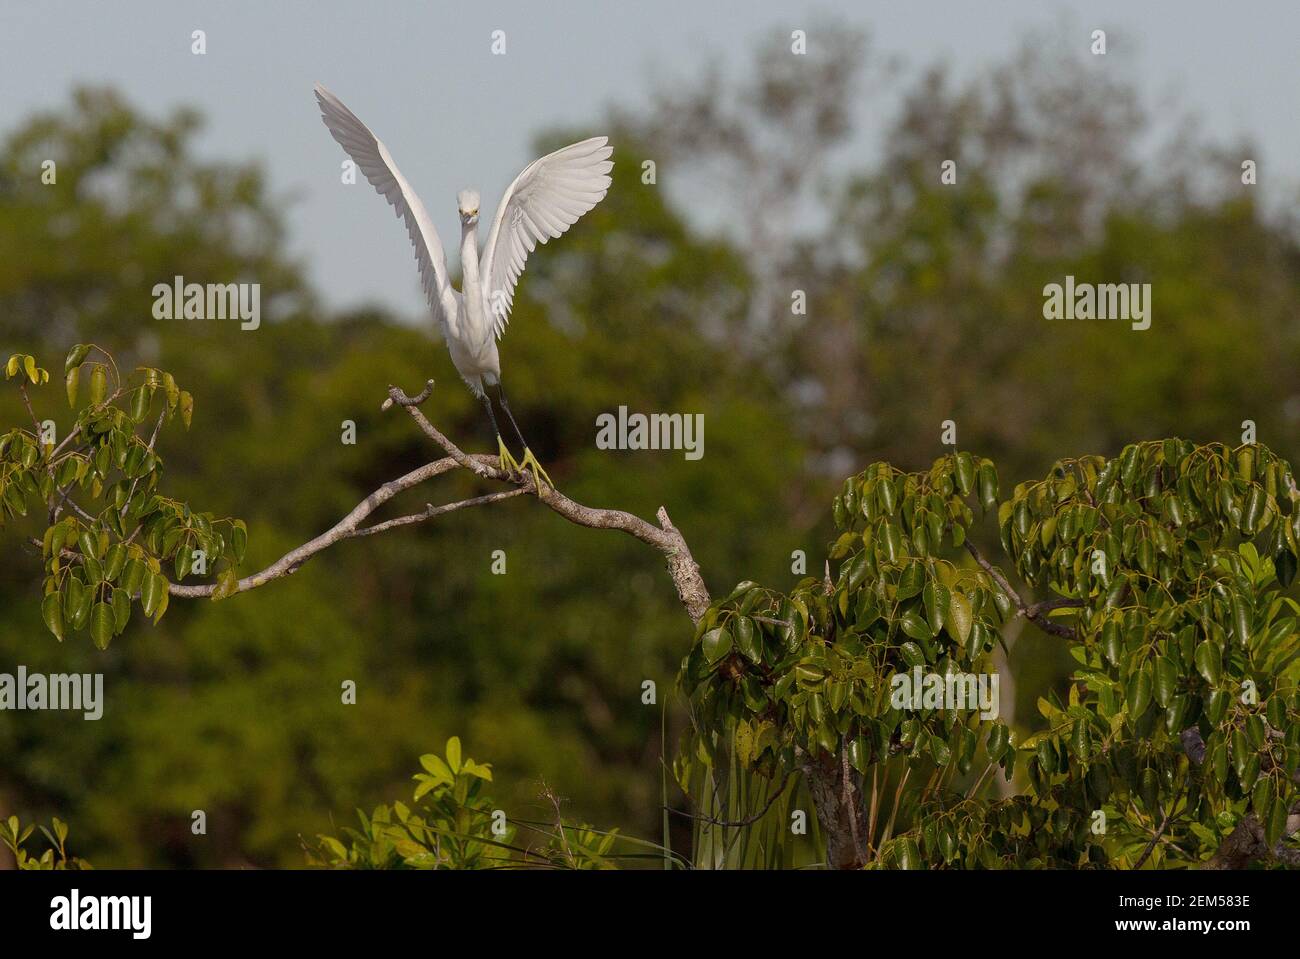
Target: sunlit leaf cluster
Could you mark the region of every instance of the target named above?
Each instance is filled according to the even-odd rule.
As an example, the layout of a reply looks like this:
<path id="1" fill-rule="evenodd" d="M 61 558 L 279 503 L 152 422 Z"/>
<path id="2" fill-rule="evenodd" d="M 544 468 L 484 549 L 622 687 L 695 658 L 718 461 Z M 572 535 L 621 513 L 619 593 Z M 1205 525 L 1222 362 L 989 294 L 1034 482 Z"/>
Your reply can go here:
<path id="1" fill-rule="evenodd" d="M 89 344 L 77 344 L 65 359 L 65 389 L 75 419 L 62 435 L 53 419 L 39 419 L 26 389 L 48 383 L 51 377 L 31 356 L 15 355 L 6 363 L 6 376 L 16 377 L 33 419 L 32 428 L 16 427 L 0 436 L 0 525 L 31 514 L 44 517 L 44 531 L 38 538 L 44 570 L 42 617 L 50 632 L 61 641 L 69 632 L 86 631 L 101 650 L 126 628 L 136 607 L 156 624 L 167 610 L 170 585 L 191 576 L 214 580 L 214 599 L 234 591 L 248 539 L 244 522 L 200 512 L 160 491 L 164 460 L 156 445 L 164 425 L 177 419 L 189 427 L 193 398 L 165 371 L 143 366 L 124 376 L 110 354 Z"/>
<path id="2" fill-rule="evenodd" d="M 305 847 L 310 864 L 342 869 L 468 869 L 523 868 L 616 869 L 621 857 L 611 853 L 619 837 L 616 831 L 601 831 L 589 826 L 564 822 L 538 823 L 507 819 L 485 790 L 492 779 L 491 767 L 463 756 L 459 737 L 450 737 L 443 756 L 430 753 L 419 757 L 424 771 L 417 774 L 412 806 L 401 802 L 377 807 L 369 816 L 358 810 L 360 828 L 344 828 L 342 838 L 322 835 Z M 531 844 L 519 839 L 521 828 L 539 840 Z"/>

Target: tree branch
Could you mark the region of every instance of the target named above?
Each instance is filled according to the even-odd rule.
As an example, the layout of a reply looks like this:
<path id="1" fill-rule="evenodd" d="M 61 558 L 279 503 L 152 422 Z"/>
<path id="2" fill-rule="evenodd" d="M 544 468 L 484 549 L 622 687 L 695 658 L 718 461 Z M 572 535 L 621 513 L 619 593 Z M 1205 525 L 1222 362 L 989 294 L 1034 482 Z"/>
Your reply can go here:
<path id="1" fill-rule="evenodd" d="M 1078 608 L 1084 605 L 1081 600 L 1066 598 L 1058 598 L 1027 605 L 999 569 L 986 560 L 971 540 L 967 539 L 965 545 L 969 553 L 1012 601 L 1019 614 L 1034 623 L 1045 632 L 1064 638 L 1074 638 L 1075 632 L 1073 628 L 1051 620 L 1048 615 L 1051 610 L 1059 608 Z"/>
<path id="2" fill-rule="evenodd" d="M 1133 870 L 1141 869 L 1151 855 L 1154 849 L 1163 835 L 1169 823 L 1170 817 L 1167 811 L 1163 814 L 1161 823 L 1144 849 L 1132 867 Z"/>
<path id="3" fill-rule="evenodd" d="M 384 408 L 401 407 L 409 413 L 421 431 L 448 455 L 380 486 L 326 532 L 292 550 L 261 571 L 239 579 L 234 592 L 245 592 L 294 573 L 308 560 L 337 543 L 427 521 L 458 510 L 488 504 L 531 493 L 554 512 L 574 524 L 590 528 L 620 530 L 659 550 L 664 555 L 679 598 L 693 622 L 698 623 L 712 600 L 685 540 L 662 507 L 657 511 L 658 527 L 632 514 L 618 510 L 588 507 L 543 484 L 539 486 L 531 473 L 514 474 L 501 469 L 497 458 L 486 454 L 466 454 L 430 422 L 418 407 L 432 391 L 432 380 L 423 392 L 412 398 L 393 385 Z M 372 513 L 398 494 L 456 469 L 464 469 L 482 479 L 506 484 L 511 488 L 439 506 L 430 504 L 422 512 L 363 526 Z M 185 598 L 211 597 L 216 584 L 190 585 L 175 583 L 168 588 L 172 595 Z"/>

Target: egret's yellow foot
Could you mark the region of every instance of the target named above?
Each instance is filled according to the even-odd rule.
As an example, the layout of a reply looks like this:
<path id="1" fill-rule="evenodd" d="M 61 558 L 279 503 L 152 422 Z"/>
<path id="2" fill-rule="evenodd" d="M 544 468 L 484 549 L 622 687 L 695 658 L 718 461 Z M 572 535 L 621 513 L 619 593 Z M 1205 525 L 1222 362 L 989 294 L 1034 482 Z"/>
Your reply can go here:
<path id="1" fill-rule="evenodd" d="M 518 462 L 513 457 L 501 438 L 498 437 L 500 469 L 512 475 L 522 474 L 524 467 Z"/>
<path id="2" fill-rule="evenodd" d="M 534 456 L 529 448 L 525 447 L 525 455 L 523 461 L 519 464 L 521 470 L 533 469 L 534 482 L 539 491 L 543 483 L 555 490 L 555 485 L 545 470 Z"/>

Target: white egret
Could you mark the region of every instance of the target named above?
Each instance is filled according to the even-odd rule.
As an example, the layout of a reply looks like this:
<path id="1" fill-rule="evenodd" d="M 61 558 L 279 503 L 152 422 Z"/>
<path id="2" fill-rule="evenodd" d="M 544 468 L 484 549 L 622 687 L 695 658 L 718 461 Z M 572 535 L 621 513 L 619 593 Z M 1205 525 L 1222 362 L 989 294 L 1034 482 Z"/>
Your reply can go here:
<path id="1" fill-rule="evenodd" d="M 560 236 L 604 197 L 611 183 L 612 151 L 605 136 L 586 139 L 531 162 L 515 179 L 502 197 L 480 256 L 477 235 L 480 201 L 477 191 L 461 190 L 457 197 L 461 226 L 462 291 L 456 291 L 450 283 L 445 254 L 424 205 L 398 169 L 386 146 L 335 96 L 319 84 L 314 85 L 324 124 L 370 182 L 404 221 L 416 255 L 424 291 L 455 366 L 475 396 L 483 401 L 497 439 L 502 468 L 511 472 L 533 469 L 536 482 L 552 482 L 529 448 L 510 411 L 502 386 L 497 345 L 509 318 L 517 282 L 535 245 Z M 491 404 L 497 398 L 523 448 L 523 461 L 515 461 L 502 437 Z"/>

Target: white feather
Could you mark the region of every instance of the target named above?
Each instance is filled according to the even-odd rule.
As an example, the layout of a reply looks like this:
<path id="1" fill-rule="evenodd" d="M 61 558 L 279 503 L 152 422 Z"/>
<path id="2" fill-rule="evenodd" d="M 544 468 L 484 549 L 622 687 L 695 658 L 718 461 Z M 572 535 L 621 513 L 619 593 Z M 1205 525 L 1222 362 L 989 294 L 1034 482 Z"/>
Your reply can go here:
<path id="1" fill-rule="evenodd" d="M 325 124 L 334 138 L 353 160 L 371 185 L 393 206 L 396 214 L 404 221 L 415 252 L 424 291 L 435 318 L 445 333 L 450 322 L 454 327 L 457 314 L 456 294 L 450 283 L 445 254 L 436 231 L 421 200 L 404 178 L 386 147 L 338 98 L 318 83 L 314 89 Z"/>
<path id="2" fill-rule="evenodd" d="M 531 163 L 516 178 L 503 196 L 482 253 L 480 269 L 497 338 L 504 332 L 513 303 L 515 289 L 528 257 L 538 244 L 560 236 L 605 196 L 611 183 L 612 151 L 605 137 L 595 137 L 563 148 Z"/>

